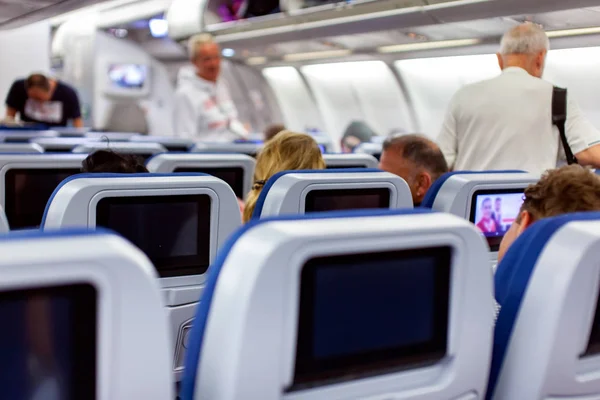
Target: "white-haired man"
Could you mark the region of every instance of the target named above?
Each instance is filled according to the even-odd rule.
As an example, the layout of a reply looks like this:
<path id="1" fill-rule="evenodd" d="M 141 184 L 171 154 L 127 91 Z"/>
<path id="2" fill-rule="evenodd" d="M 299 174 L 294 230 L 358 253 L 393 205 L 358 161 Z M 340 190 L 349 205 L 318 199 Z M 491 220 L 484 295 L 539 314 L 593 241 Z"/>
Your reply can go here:
<path id="1" fill-rule="evenodd" d="M 438 141 L 440 147 L 450 167 L 455 170 L 482 170 L 519 169 L 540 174 L 563 163 L 564 151 L 560 141 L 559 130 L 553 126 L 552 111 L 553 85 L 541 79 L 549 46 L 549 40 L 546 34 L 538 25 L 527 23 L 515 27 L 506 33 L 502 39 L 498 60 L 502 74 L 495 78 L 464 87 L 456 93 L 450 104 Z M 600 168 L 600 132 L 592 126 L 569 96 L 566 105 L 567 116 L 565 130 L 568 145 L 580 164 Z"/>
<path id="2" fill-rule="evenodd" d="M 219 79 L 221 67 L 221 50 L 210 34 L 199 34 L 189 39 L 188 46 L 188 52 L 193 68 L 182 68 L 179 72 L 174 105 L 174 131 L 176 136 L 189 138 L 201 141 L 225 142 L 244 137 L 247 133 L 243 125 L 237 118 L 237 111 L 224 82 Z"/>

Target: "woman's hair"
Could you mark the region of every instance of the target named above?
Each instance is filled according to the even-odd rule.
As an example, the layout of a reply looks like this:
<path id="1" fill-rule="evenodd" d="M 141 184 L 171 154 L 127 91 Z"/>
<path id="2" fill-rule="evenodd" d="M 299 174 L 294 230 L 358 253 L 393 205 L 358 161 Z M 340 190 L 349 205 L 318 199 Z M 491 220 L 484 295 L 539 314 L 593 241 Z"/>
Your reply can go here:
<path id="1" fill-rule="evenodd" d="M 147 173 L 148 171 L 144 165 L 142 159 L 134 155 L 117 153 L 110 150 L 98 150 L 87 157 L 82 163 L 82 172 L 91 173 Z"/>
<path id="2" fill-rule="evenodd" d="M 313 138 L 307 134 L 303 134 L 287 131 L 283 131 L 276 135 L 273 139 L 266 143 L 264 147 L 258 156 L 254 176 L 254 183 L 251 191 L 247 197 L 245 209 L 243 215 L 244 222 L 248 222 L 251 218 L 258 198 L 267 180 L 280 171 L 293 170 L 318 169 L 325 169 L 325 164 L 319 146 Z"/>

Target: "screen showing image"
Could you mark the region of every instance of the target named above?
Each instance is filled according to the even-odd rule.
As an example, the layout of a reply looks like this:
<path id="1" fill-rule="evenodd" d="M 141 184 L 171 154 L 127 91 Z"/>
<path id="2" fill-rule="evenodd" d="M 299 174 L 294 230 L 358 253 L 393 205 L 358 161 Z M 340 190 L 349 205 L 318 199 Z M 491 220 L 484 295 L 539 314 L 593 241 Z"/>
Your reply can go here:
<path id="1" fill-rule="evenodd" d="M 5 178 L 5 210 L 9 224 L 11 229 L 39 228 L 41 223 L 46 205 L 53 192 L 62 181 L 72 175 L 80 173 L 80 169 L 12 169 L 7 171 Z"/>
<path id="2" fill-rule="evenodd" d="M 590 335 L 588 343 L 585 352 L 580 357 L 593 356 L 600 354 L 600 296 L 599 296 L 596 304 L 596 308 L 594 318 Z"/>
<path id="3" fill-rule="evenodd" d="M 86 283 L 65 286 L 11 291 L 0 293 L 0 319 L 3 323 L 0 332 L 0 385 L 2 393 L 1 397 L 7 399 L 52 399 L 59 400 L 96 399 L 96 337 L 97 295 L 94 287 Z"/>
<path id="4" fill-rule="evenodd" d="M 492 251 L 497 251 L 504 235 L 516 219 L 518 215 L 523 202 L 523 195 L 524 189 L 512 189 L 504 190 L 478 191 L 474 193 L 472 202 L 470 219 L 485 236 Z"/>
<path id="5" fill-rule="evenodd" d="M 204 173 L 218 178 L 226 182 L 231 187 L 235 194 L 239 199 L 243 199 L 245 197 L 244 188 L 244 170 L 242 167 L 222 168 L 204 168 L 200 167 L 196 168 L 188 167 L 176 168 L 174 172 L 183 172 Z"/>
<path id="6" fill-rule="evenodd" d="M 358 165 L 340 165 L 330 166 L 326 166 L 326 169 L 356 169 L 367 168 L 366 165 L 360 165 L 356 164 Z"/>
<path id="7" fill-rule="evenodd" d="M 305 212 L 314 212 L 333 211 L 362 209 L 370 209 L 389 208 L 390 204 L 390 191 L 386 188 L 376 188 L 374 189 L 339 189 L 317 190 L 312 191 L 307 194 L 305 204 Z"/>
<path id="8" fill-rule="evenodd" d="M 133 197 L 105 198 L 98 202 L 96 225 L 114 230 L 129 240 L 143 251 L 150 258 L 161 277 L 168 277 L 203 274 L 208 268 L 210 256 L 210 230 L 211 200 L 208 195 L 181 195 L 179 196 Z"/>
<path id="9" fill-rule="evenodd" d="M 142 89 L 144 86 L 147 78 L 148 70 L 147 65 L 135 64 L 113 64 L 109 66 L 108 75 L 110 81 L 113 87 L 128 89 Z"/>
<path id="10" fill-rule="evenodd" d="M 447 345 L 451 249 L 447 247 L 436 247 L 419 250 L 411 250 L 314 258 L 308 261 L 301 272 L 299 326 L 294 385 L 298 389 L 350 379 L 355 379 L 357 374 L 367 376 L 381 374 L 417 365 L 434 363 L 445 357 Z"/>

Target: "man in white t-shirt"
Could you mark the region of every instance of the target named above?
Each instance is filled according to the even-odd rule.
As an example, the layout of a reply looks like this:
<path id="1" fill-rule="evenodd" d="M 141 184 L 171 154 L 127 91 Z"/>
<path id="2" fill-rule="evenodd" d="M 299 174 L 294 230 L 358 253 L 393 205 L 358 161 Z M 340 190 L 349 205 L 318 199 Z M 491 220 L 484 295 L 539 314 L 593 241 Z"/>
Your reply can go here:
<path id="1" fill-rule="evenodd" d="M 552 123 L 552 107 L 553 85 L 541 79 L 544 69 L 549 43 L 546 33 L 537 25 L 527 22 L 512 29 L 503 36 L 498 61 L 503 74 L 495 78 L 467 86 L 458 91 L 451 101 L 438 141 L 449 165 L 454 170 L 486 170 L 519 169 L 538 174 L 564 163 L 565 158 L 558 130 Z M 566 137 L 573 153 L 582 165 L 600 167 L 600 133 L 583 115 L 576 103 L 568 95 L 567 104 Z"/>
<path id="2" fill-rule="evenodd" d="M 247 131 L 237 118 L 237 111 L 224 81 L 219 79 L 221 63 L 221 50 L 209 34 L 199 34 L 189 39 L 188 48 L 190 59 L 193 63 L 192 67 L 182 68 L 179 72 L 174 104 L 174 132 L 175 136 L 213 142 L 228 142 L 247 136 Z"/>

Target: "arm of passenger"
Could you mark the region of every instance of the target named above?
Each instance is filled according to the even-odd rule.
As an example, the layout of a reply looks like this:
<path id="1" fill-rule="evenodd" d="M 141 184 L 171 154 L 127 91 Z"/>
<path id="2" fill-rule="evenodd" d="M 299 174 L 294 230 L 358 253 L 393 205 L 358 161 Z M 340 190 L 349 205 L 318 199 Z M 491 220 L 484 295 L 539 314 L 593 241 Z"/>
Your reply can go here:
<path id="1" fill-rule="evenodd" d="M 6 110 L 6 118 L 10 120 L 14 120 L 18 111 L 19 105 L 23 100 L 23 93 L 19 89 L 17 82 L 13 82 L 5 100 Z"/>
<path id="2" fill-rule="evenodd" d="M 9 106 L 7 106 L 6 109 L 6 119 L 10 120 L 14 120 L 16 117 L 17 111 L 16 109 Z"/>
<path id="3" fill-rule="evenodd" d="M 173 132 L 175 137 L 195 138 L 197 134 L 197 116 L 194 110 L 191 100 L 183 93 L 176 93 L 174 100 L 174 111 L 173 118 L 174 130 Z"/>
<path id="4" fill-rule="evenodd" d="M 82 118 L 80 117 L 73 119 L 73 126 L 77 128 L 82 128 L 84 127 L 84 123 Z"/>
<path id="5" fill-rule="evenodd" d="M 568 98 L 567 103 L 567 118 L 565 130 L 566 136 L 572 151 L 575 155 L 581 165 L 594 167 L 595 168 L 600 168 L 600 133 L 583 114 L 581 110 L 575 101 Z"/>
<path id="6" fill-rule="evenodd" d="M 437 143 L 445 158 L 450 170 L 453 170 L 458 151 L 458 146 L 456 121 L 453 109 L 453 104 L 451 104 L 446 114 L 442 127 L 442 129 L 437 139 Z"/>

